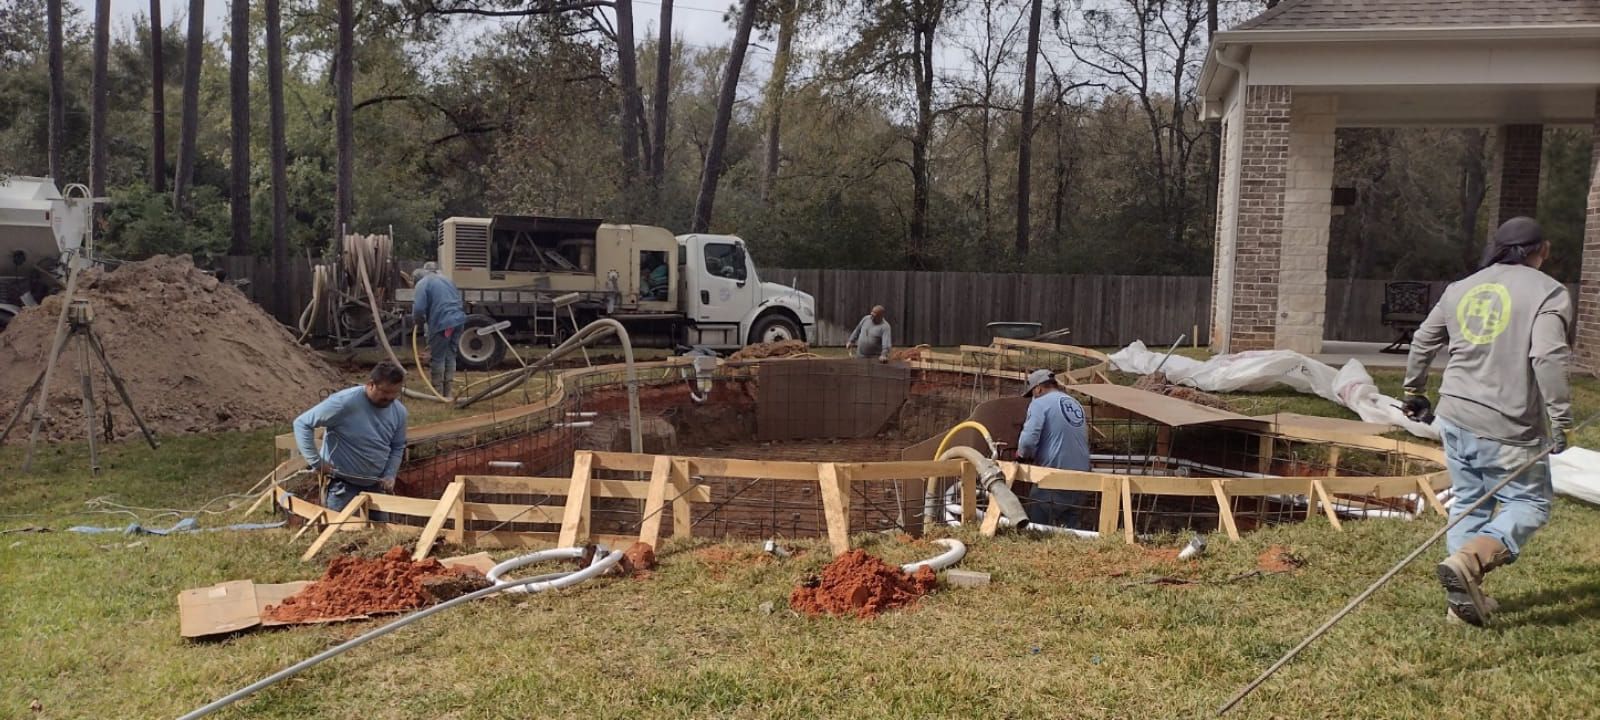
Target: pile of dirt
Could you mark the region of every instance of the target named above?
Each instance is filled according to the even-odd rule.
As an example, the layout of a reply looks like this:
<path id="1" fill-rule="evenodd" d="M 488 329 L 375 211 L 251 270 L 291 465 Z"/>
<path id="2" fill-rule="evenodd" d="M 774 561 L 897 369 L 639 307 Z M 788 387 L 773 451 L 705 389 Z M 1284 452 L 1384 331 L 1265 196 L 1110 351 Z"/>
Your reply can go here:
<path id="1" fill-rule="evenodd" d="M 643 542 L 635 542 L 623 552 L 623 557 L 620 563 L 622 573 L 635 578 L 647 578 L 657 565 L 654 549 L 650 544 Z"/>
<path id="2" fill-rule="evenodd" d="M 1225 410 L 1229 409 L 1227 402 L 1220 397 L 1192 388 L 1182 386 L 1171 383 L 1164 373 L 1156 372 L 1139 378 L 1133 386 L 1134 388 L 1160 394 L 1205 406 Z"/>
<path id="3" fill-rule="evenodd" d="M 860 618 L 870 618 L 886 610 L 909 606 L 937 587 L 936 574 L 924 564 L 913 574 L 907 574 L 858 548 L 840 556 L 824 568 L 820 577 L 809 578 L 792 591 L 789 603 L 791 609 L 811 616 L 824 615 L 854 615 Z"/>
<path id="4" fill-rule="evenodd" d="M 921 360 L 925 352 L 930 352 L 932 348 L 928 345 L 924 344 L 908 348 L 892 349 L 889 356 L 891 361 L 903 362 L 916 361 Z"/>
<path id="5" fill-rule="evenodd" d="M 479 570 L 464 566 L 446 567 L 433 558 L 412 562 L 405 548 L 396 546 L 378 558 L 340 556 L 332 560 L 322 577 L 295 595 L 285 599 L 281 605 L 267 607 L 265 618 L 288 622 L 299 622 L 396 612 L 422 607 L 436 602 L 436 595 L 427 588 L 429 579 L 452 575 L 481 576 Z"/>
<path id="6" fill-rule="evenodd" d="M 233 286 L 195 268 L 189 257 L 160 256 L 111 270 L 91 269 L 80 274 L 76 299 L 90 301 L 96 331 L 113 368 L 120 374 L 139 413 L 158 435 L 249 429 L 287 422 L 343 385 L 337 372 Z M 54 336 L 63 295 L 58 294 L 20 313 L 0 337 L 0 417 L 9 417 L 42 369 Z M 81 439 L 85 432 L 79 375 L 78 340 L 60 357 L 51 383 L 45 429 L 52 440 Z M 130 414 L 95 362 L 91 363 L 100 427 L 111 425 L 110 435 L 119 439 L 138 433 Z"/>
<path id="7" fill-rule="evenodd" d="M 809 345 L 805 341 L 797 340 L 786 340 L 772 343 L 759 343 L 746 346 L 732 354 L 727 360 L 732 361 L 744 361 L 771 358 L 788 357 L 810 353 Z"/>
<path id="8" fill-rule="evenodd" d="M 1280 573 L 1291 572 L 1300 568 L 1304 565 L 1304 561 L 1296 555 L 1287 547 L 1275 544 L 1268 547 L 1258 556 L 1257 567 L 1262 571 L 1268 573 Z"/>

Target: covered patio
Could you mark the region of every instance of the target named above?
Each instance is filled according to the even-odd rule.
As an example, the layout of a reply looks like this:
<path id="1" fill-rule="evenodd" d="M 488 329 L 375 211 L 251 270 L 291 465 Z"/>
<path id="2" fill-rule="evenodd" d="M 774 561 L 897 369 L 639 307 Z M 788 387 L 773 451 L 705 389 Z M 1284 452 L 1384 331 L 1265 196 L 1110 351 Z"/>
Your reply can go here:
<path id="1" fill-rule="evenodd" d="M 1283 348 L 1313 355 L 1323 352 L 1328 254 L 1334 191 L 1335 130 L 1341 127 L 1492 127 L 1494 151 L 1486 206 L 1490 229 L 1502 219 L 1536 213 L 1543 133 L 1546 124 L 1596 128 L 1600 89 L 1600 0 L 1287 0 L 1233 29 L 1216 33 L 1199 81 L 1204 119 L 1220 121 L 1222 142 L 1213 282 L 1212 347 L 1219 352 Z M 1575 330 L 1579 360 L 1587 369 L 1600 353 L 1600 193 L 1592 159 Z M 1596 132 L 1594 157 L 1600 160 L 1600 132 Z"/>

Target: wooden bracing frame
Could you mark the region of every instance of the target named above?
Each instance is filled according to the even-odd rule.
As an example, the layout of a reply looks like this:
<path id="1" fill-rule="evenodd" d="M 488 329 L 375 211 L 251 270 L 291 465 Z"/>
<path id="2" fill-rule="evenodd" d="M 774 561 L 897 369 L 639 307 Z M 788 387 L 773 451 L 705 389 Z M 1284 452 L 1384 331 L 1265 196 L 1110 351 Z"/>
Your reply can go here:
<path id="1" fill-rule="evenodd" d="M 304 558 L 314 557 L 336 532 L 368 526 L 371 511 L 426 519 L 424 526 L 384 524 L 396 530 L 420 532 L 415 558 L 424 558 L 441 535 L 456 546 L 519 547 L 599 541 L 619 548 L 636 541 L 658 546 L 666 507 L 671 507 L 673 538 L 688 538 L 693 531 L 692 505 L 712 503 L 710 487 L 695 483 L 697 476 L 815 484 L 822 499 L 828 542 L 836 555 L 849 549 L 851 483 L 920 480 L 935 489 L 939 480 L 957 479 L 961 490 L 962 523 L 977 523 L 977 473 L 964 461 L 916 461 L 869 463 L 790 462 L 578 451 L 570 477 L 458 475 L 438 500 L 365 493 L 339 514 L 285 492 L 277 482 L 304 465 L 295 452 L 292 435 L 277 436 L 276 447 L 287 454 L 266 494 L 276 505 L 324 528 Z M 1406 471 L 1416 460 L 1443 467 L 1442 451 L 1435 447 L 1382 437 L 1278 423 L 1261 437 L 1261 473 L 1268 471 L 1274 443 L 1281 439 L 1327 446 L 1330 468 L 1326 477 L 1194 478 L 1065 471 L 1013 463 L 1000 463 L 1008 483 L 1029 482 L 1041 488 L 1099 493 L 1098 533 L 1105 538 L 1121 532 L 1127 542 L 1134 542 L 1135 497 L 1146 494 L 1214 498 L 1219 506 L 1219 526 L 1232 540 L 1240 537 L 1232 506 L 1240 498 L 1295 496 L 1306 498 L 1308 520 L 1320 508 L 1336 528 L 1341 526 L 1333 505 L 1342 497 L 1390 499 L 1421 496 L 1428 507 L 1444 514 L 1435 493 L 1450 486 L 1446 471 L 1383 477 L 1342 477 L 1333 475 L 1342 448 L 1395 453 Z M 997 339 L 991 347 L 963 346 L 958 354 L 924 353 L 923 359 L 910 362 L 912 369 L 970 374 L 997 381 L 1021 381 L 1026 373 L 1000 366 L 1039 352 L 1080 358 L 1058 376 L 1065 384 L 1104 382 L 1109 365 L 1106 355 L 1091 349 L 1033 341 Z M 601 366 L 558 373 L 553 390 L 542 402 L 411 429 L 407 443 L 493 430 L 517 419 L 556 408 L 585 377 L 619 373 L 620 366 Z M 638 536 L 604 536 L 591 533 L 592 503 L 598 497 L 642 501 Z M 530 505 L 470 502 L 465 499 L 475 493 L 565 497 L 560 503 Z M 559 532 L 468 531 L 472 521 L 560 524 Z M 681 358 L 637 365 L 640 372 L 679 373 L 688 363 Z M 986 535 L 997 533 L 1001 516 L 991 502 L 979 531 Z M 596 471 L 632 473 L 648 479 L 626 480 L 595 477 Z"/>

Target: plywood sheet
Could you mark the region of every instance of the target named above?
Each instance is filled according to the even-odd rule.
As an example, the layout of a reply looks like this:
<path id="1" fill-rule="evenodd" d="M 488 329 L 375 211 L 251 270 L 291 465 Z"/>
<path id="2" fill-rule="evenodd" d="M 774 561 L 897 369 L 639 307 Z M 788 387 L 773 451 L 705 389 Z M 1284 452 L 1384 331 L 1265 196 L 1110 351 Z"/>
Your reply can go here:
<path id="1" fill-rule="evenodd" d="M 1173 427 L 1204 425 L 1219 425 L 1256 430 L 1269 430 L 1269 422 L 1235 413 L 1205 406 L 1151 392 L 1114 384 L 1070 385 L 1069 392 L 1118 407 L 1155 422 Z"/>
<path id="2" fill-rule="evenodd" d="M 1379 435 L 1395 430 L 1394 426 L 1346 419 L 1303 415 L 1295 413 L 1279 413 L 1274 415 L 1259 416 L 1254 419 L 1273 424 L 1285 432 L 1292 434 L 1294 428 L 1304 428 L 1309 430 L 1344 434 Z"/>

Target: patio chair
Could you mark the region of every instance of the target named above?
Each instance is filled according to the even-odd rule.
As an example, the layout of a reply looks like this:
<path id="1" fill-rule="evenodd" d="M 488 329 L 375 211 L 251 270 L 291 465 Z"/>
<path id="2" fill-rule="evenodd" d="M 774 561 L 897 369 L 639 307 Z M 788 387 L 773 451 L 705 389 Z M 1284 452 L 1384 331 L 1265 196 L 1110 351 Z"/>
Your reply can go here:
<path id="1" fill-rule="evenodd" d="M 1426 318 L 1431 308 L 1431 289 L 1428 283 L 1411 281 L 1386 282 L 1384 293 L 1384 301 L 1381 307 L 1381 323 L 1399 332 L 1398 337 L 1379 352 L 1388 353 L 1408 353 L 1413 333 Z"/>

